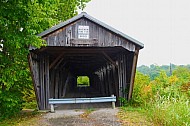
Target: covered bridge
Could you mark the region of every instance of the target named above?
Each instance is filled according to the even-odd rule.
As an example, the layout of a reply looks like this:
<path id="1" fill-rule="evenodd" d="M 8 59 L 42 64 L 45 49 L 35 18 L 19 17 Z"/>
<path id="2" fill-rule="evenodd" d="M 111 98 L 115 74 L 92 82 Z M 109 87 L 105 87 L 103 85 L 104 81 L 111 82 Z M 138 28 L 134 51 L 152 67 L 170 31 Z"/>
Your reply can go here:
<path id="1" fill-rule="evenodd" d="M 130 99 L 132 96 L 133 87 L 137 61 L 139 50 L 143 48 L 144 45 L 138 41 L 107 25 L 83 12 L 80 14 L 47 30 L 39 34 L 46 42 L 47 46 L 39 49 L 33 48 L 35 47 L 30 47 L 30 52 L 28 57 L 35 91 L 37 100 L 38 106 L 40 110 L 49 109 L 48 99 L 51 98 L 80 97 L 90 97 L 109 96 L 113 94 L 117 96 L 117 102 L 119 97 Z M 89 88 L 81 89 L 77 84 L 77 76 L 89 76 L 90 84 Z M 68 95 L 70 94 L 76 94 L 74 95 Z"/>

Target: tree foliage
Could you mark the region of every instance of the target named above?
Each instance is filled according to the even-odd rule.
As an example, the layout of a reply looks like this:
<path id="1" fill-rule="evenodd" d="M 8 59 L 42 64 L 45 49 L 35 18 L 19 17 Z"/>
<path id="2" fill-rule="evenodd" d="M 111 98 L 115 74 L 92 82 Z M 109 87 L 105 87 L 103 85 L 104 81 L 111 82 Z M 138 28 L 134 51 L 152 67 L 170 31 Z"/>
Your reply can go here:
<path id="1" fill-rule="evenodd" d="M 30 76 L 29 72 L 27 58 L 29 44 L 39 48 L 43 45 L 43 41 L 36 35 L 46 29 L 49 28 L 58 23 L 72 17 L 77 14 L 77 8 L 84 9 L 85 5 L 89 0 L 28 0 L 1 0 L 0 3 L 0 107 L 1 105 L 0 113 L 0 117 L 4 117 L 6 115 L 11 115 L 17 112 L 22 108 L 23 96 L 23 91 L 30 90 L 32 89 Z"/>
<path id="2" fill-rule="evenodd" d="M 77 79 L 77 85 L 80 86 L 90 86 L 90 81 L 88 76 L 78 76 Z"/>
<path id="3" fill-rule="evenodd" d="M 149 91 L 144 89 L 144 88 L 149 85 L 150 81 L 150 77 L 147 75 L 145 75 L 137 71 L 136 73 L 135 84 L 134 90 L 133 93 L 133 105 L 138 106 L 144 103 L 146 101 L 143 101 L 147 99 L 143 97 L 146 91 L 146 93 Z"/>
<path id="4" fill-rule="evenodd" d="M 190 70 L 190 65 L 182 65 L 178 66 L 173 64 L 167 65 L 157 66 L 159 65 L 153 64 L 149 66 L 143 65 L 142 65 L 138 67 L 137 68 L 138 71 L 144 74 L 149 75 L 151 80 L 154 80 L 158 75 L 159 77 L 159 75 L 161 71 L 165 71 L 167 76 L 171 76 L 172 72 L 179 67 L 182 68 L 188 68 L 186 69 Z"/>

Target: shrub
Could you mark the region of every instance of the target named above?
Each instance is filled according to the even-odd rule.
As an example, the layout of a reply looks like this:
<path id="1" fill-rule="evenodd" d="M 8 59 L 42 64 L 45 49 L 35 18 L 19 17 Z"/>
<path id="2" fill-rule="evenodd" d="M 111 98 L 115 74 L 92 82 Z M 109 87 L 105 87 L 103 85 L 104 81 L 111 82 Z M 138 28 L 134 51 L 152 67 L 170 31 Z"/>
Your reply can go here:
<path id="1" fill-rule="evenodd" d="M 149 82 L 150 84 L 150 77 L 146 75 L 144 75 L 141 73 L 137 71 L 135 79 L 135 84 L 134 88 L 132 101 L 131 101 L 134 106 L 141 106 L 139 105 L 145 104 L 146 100 L 146 98 L 149 94 L 149 92 L 147 89 L 147 93 L 145 96 L 144 91 L 146 90 L 145 87 L 148 86 Z"/>
<path id="2" fill-rule="evenodd" d="M 6 118 L 10 117 L 18 113 L 22 108 L 22 94 L 20 92 L 12 91 L 13 92 L 7 91 L 2 91 L 4 92 L 0 92 L 0 107 L 1 105 L 0 114 L 0 120 Z"/>

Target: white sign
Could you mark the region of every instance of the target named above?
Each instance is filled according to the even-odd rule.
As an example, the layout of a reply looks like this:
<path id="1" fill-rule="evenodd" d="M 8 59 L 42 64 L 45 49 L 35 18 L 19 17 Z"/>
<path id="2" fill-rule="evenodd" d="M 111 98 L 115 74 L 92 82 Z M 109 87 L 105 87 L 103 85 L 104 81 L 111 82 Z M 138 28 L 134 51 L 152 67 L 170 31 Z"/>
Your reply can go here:
<path id="1" fill-rule="evenodd" d="M 89 39 L 89 26 L 85 26 L 79 25 L 78 28 L 78 38 L 81 39 Z"/>

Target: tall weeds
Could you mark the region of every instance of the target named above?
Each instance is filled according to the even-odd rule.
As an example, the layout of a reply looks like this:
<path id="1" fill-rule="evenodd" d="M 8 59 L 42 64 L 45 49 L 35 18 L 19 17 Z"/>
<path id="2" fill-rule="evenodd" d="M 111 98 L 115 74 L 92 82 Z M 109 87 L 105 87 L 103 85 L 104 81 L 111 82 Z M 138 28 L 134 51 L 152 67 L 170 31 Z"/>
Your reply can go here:
<path id="1" fill-rule="evenodd" d="M 189 85 L 190 81 L 190 70 L 185 69 L 181 68 L 179 68 L 174 71 L 172 76 L 167 76 L 164 71 L 161 72 L 159 76 L 152 81 L 150 81 L 149 77 L 138 72 L 137 71 L 135 83 L 132 102 L 131 100 L 132 105 L 139 106 L 143 107 L 147 112 L 148 118 L 152 121 L 157 125 L 172 126 L 190 126 L 190 89 Z"/>
<path id="2" fill-rule="evenodd" d="M 156 124 L 164 125 L 169 126 L 189 126 L 190 124 L 190 115 L 189 100 L 184 97 L 182 97 L 179 99 L 174 98 L 170 99 L 169 99 L 165 97 L 160 97 L 160 99 L 158 99 L 155 101 L 151 103 L 150 101 L 149 105 L 148 103 L 145 109 L 147 110 L 149 118 Z"/>

